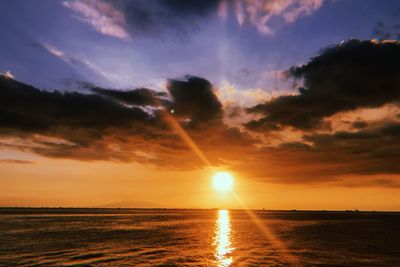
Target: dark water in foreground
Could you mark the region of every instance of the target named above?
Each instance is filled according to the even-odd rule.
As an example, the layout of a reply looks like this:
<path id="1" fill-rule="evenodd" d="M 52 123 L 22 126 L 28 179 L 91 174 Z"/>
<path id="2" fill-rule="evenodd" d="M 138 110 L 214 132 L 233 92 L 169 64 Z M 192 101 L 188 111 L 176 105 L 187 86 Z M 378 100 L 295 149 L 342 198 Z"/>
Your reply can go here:
<path id="1" fill-rule="evenodd" d="M 247 211 L 208 210 L 94 209 L 0 209 L 0 266 L 285 266 L 289 265 L 300 266 L 400 266 L 400 213 L 331 212 L 295 212 Z"/>

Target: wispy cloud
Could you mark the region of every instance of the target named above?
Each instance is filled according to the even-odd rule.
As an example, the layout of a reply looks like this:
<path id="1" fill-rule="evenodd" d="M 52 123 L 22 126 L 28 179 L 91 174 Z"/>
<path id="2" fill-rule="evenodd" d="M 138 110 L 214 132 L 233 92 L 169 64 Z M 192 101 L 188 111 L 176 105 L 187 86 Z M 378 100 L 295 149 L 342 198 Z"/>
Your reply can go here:
<path id="1" fill-rule="evenodd" d="M 13 159 L 0 159 L 0 163 L 9 163 L 24 164 L 31 164 L 35 162 L 26 160 Z"/>
<path id="2" fill-rule="evenodd" d="M 274 0 L 270 1 L 254 0 L 236 0 L 234 3 L 234 9 L 236 13 L 236 18 L 239 25 L 242 26 L 247 23 L 256 27 L 261 34 L 273 34 L 274 31 L 270 25 L 271 20 L 275 17 L 281 17 L 285 22 L 290 23 L 296 21 L 299 17 L 309 15 L 320 8 L 322 5 L 324 0 Z M 225 12 L 219 12 L 220 16 L 225 16 Z"/>
<path id="3" fill-rule="evenodd" d="M 123 39 L 128 39 L 129 35 L 125 28 L 125 17 L 123 13 L 115 8 L 110 4 L 106 2 L 99 0 L 73 0 L 69 1 L 63 1 L 63 5 L 68 8 L 76 12 L 80 15 L 78 18 L 88 23 L 97 31 L 103 34 Z"/>
<path id="4" fill-rule="evenodd" d="M 115 75 L 104 70 L 95 64 L 87 60 L 82 60 L 78 59 L 72 55 L 54 46 L 47 43 L 36 43 L 46 49 L 50 53 L 55 56 L 59 58 L 75 69 L 79 73 L 83 76 L 87 76 L 83 72 L 83 70 L 87 71 L 88 70 L 97 76 L 100 77 L 109 83 L 118 82 L 118 80 Z"/>

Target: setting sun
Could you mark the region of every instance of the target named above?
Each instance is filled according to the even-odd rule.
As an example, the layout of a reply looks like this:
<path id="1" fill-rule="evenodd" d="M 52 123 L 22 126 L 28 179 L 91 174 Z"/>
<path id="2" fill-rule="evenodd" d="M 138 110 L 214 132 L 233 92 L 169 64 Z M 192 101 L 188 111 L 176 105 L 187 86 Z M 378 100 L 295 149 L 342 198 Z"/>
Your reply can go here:
<path id="1" fill-rule="evenodd" d="M 233 184 L 233 179 L 232 175 L 226 172 L 218 172 L 212 177 L 212 181 L 213 187 L 214 189 L 220 191 L 228 191 L 232 190 Z"/>

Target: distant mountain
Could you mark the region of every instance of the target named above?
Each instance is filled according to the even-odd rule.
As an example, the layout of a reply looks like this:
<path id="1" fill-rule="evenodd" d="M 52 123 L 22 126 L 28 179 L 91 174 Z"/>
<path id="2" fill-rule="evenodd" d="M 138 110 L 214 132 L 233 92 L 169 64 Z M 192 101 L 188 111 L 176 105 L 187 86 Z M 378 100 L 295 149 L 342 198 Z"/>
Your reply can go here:
<path id="1" fill-rule="evenodd" d="M 117 202 L 97 206 L 97 208 L 165 208 L 168 206 L 165 206 L 149 202 L 141 201 L 136 201 L 127 200 L 123 201 Z"/>

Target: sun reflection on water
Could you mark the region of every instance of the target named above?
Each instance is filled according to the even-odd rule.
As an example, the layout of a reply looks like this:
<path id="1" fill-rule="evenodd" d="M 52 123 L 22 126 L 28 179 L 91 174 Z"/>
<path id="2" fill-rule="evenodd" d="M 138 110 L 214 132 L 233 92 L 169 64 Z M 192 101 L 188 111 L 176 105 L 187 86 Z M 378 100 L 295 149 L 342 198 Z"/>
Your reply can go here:
<path id="1" fill-rule="evenodd" d="M 218 216 L 216 221 L 215 234 L 214 242 L 215 248 L 215 254 L 217 266 L 222 267 L 226 267 L 231 265 L 233 261 L 232 256 L 229 255 L 234 249 L 232 246 L 231 238 L 231 234 L 232 230 L 231 227 L 229 211 L 227 210 L 218 210 Z"/>

